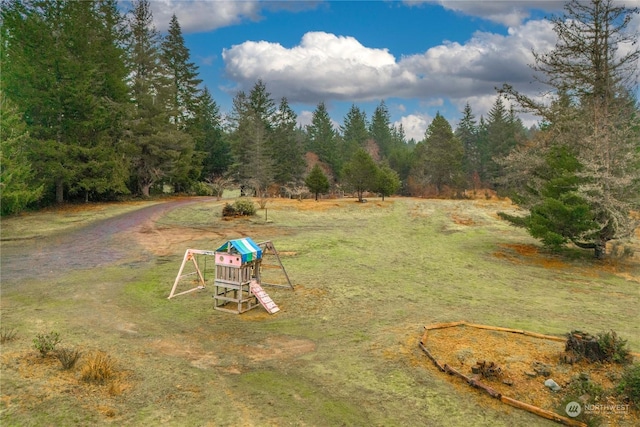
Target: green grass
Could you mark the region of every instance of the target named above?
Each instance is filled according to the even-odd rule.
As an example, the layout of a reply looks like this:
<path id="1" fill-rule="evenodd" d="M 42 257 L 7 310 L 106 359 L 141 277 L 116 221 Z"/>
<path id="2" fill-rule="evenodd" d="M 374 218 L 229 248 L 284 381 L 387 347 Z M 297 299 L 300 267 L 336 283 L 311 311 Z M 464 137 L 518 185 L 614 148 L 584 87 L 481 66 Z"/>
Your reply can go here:
<path id="1" fill-rule="evenodd" d="M 582 258 L 564 261 L 562 268 L 551 268 L 513 252 L 509 258 L 495 255 L 511 244 L 537 244 L 524 233 L 497 219 L 494 211 L 505 208 L 469 201 L 395 199 L 384 204 L 326 200 L 318 203 L 338 204 L 324 210 L 300 210 L 293 204 L 268 203 L 268 221 L 261 210 L 249 220 L 224 221 L 219 217 L 223 201 L 195 204 L 174 210 L 160 220 L 162 227 L 184 226 L 202 230 L 203 237 L 191 247 L 214 250 L 221 236 L 209 237 L 208 232 L 243 230 L 257 241 L 273 240 L 296 290 L 267 288 L 282 311 L 270 317 L 260 308 L 238 316 L 213 310 L 212 283 L 207 289 L 166 300 L 185 252 L 181 249 L 171 256 L 139 263 L 65 274 L 50 284 L 31 279 L 2 292 L 2 325 L 18 329 L 18 339 L 3 345 L 3 354 L 12 354 L 12 360 L 3 360 L 0 422 L 4 425 L 86 424 L 154 425 L 357 426 L 473 426 L 556 425 L 522 411 L 488 405 L 486 397 L 470 389 L 462 392 L 434 370 L 416 345 L 425 324 L 461 320 L 560 335 L 576 328 L 594 333 L 614 329 L 636 351 L 640 351 L 639 284 L 611 274 Z M 118 396 L 98 394 L 86 401 L 53 392 L 48 400 L 20 402 L 10 397 L 39 391 L 15 367 L 37 332 L 58 330 L 66 346 L 106 351 L 127 372 L 132 387 Z M 473 220 L 469 226 L 455 222 L 454 215 Z M 55 379 L 58 370 L 47 373 Z"/>

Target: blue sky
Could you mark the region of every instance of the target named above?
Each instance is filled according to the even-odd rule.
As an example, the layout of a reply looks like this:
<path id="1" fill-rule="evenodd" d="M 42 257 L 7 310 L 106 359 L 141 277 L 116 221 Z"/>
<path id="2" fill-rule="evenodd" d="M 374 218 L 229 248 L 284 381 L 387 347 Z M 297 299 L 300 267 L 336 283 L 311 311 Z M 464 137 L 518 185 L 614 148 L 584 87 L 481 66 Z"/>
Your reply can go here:
<path id="1" fill-rule="evenodd" d="M 433 1 L 263 1 L 152 0 L 151 5 L 157 28 L 164 33 L 172 14 L 176 14 L 192 58 L 198 67 L 200 75 L 224 114 L 230 111 L 232 98 L 239 89 L 249 91 L 258 79 L 262 80 L 276 102 L 286 96 L 301 125 L 310 123 L 312 113 L 319 102 L 325 102 L 333 121 L 339 126 L 353 103 L 362 108 L 370 118 L 376 106 L 384 99 L 393 123 L 403 125 L 408 138 L 422 139 L 427 126 L 438 111 L 455 126 L 467 101 L 478 118 L 486 114 L 496 99 L 496 88 L 507 82 L 531 96 L 540 94 L 543 88 L 533 78 L 531 50 L 545 51 L 553 47 L 556 38 L 551 26 L 543 17 L 562 12 L 563 2 L 519 0 L 487 1 L 443 0 Z M 536 118 L 522 115 L 525 125 L 535 124 Z M 634 28 L 640 29 L 640 20 L 635 20 Z"/>

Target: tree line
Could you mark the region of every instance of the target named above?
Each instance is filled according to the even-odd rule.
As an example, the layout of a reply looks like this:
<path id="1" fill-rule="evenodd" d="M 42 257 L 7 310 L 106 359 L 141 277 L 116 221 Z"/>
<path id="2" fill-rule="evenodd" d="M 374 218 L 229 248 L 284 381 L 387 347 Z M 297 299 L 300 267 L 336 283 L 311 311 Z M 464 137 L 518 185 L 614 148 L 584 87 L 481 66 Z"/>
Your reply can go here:
<path id="1" fill-rule="evenodd" d="M 318 103 L 309 126 L 301 127 L 286 98 L 274 100 L 261 80 L 248 93 L 240 90 L 234 97 L 232 110 L 225 118 L 202 80 L 186 46 L 178 20 L 174 14 L 164 36 L 155 29 L 149 0 L 137 0 L 128 12 L 120 12 L 116 0 L 75 1 L 63 0 L 8 0 L 3 2 L 0 91 L 2 106 L 2 152 L 3 214 L 15 213 L 29 206 L 41 206 L 71 200 L 106 200 L 129 194 L 146 197 L 168 184 L 178 192 L 207 192 L 205 183 L 224 178 L 255 191 L 299 192 L 316 163 L 331 184 L 325 191 L 375 191 L 387 196 L 398 191 L 415 195 L 464 189 L 472 179 L 492 186 L 498 173 L 492 158 L 525 137 L 527 132 L 511 111 L 506 111 L 499 97 L 488 119 L 477 125 L 469 106 L 457 132 L 432 137 L 440 148 L 425 141 L 407 141 L 402 126 L 392 125 L 386 104 L 382 100 L 369 120 L 365 112 L 354 104 L 336 129 L 323 102 Z M 369 154 L 377 169 L 359 181 L 353 177 L 355 168 L 363 167 L 360 150 Z M 455 156 L 452 162 L 434 159 L 442 152 Z M 392 182 L 380 188 L 378 169 Z"/>
<path id="2" fill-rule="evenodd" d="M 438 112 L 420 141 L 408 140 L 401 125 L 394 125 L 383 99 L 370 117 L 354 103 L 339 126 L 334 126 L 323 101 L 315 107 L 310 125 L 300 127 L 287 99 L 274 100 L 263 81 L 258 80 L 250 90 L 236 92 L 231 110 L 225 117 L 202 80 L 186 46 L 178 19 L 173 15 L 165 35 L 155 29 L 149 0 L 135 0 L 130 11 L 120 12 L 116 0 L 72 1 L 68 0 L 3 0 L 1 13 L 0 78 L 1 149 L 0 168 L 1 208 L 4 215 L 68 200 L 110 200 L 126 195 L 147 197 L 167 186 L 182 193 L 207 194 L 229 181 L 255 194 L 298 196 L 302 193 L 353 192 L 361 201 L 366 191 L 386 196 L 398 193 L 415 196 L 461 196 L 465 190 L 493 189 L 510 196 L 529 212 L 526 217 L 504 217 L 554 248 L 569 242 L 601 252 L 607 241 L 630 235 L 635 225 L 628 214 L 638 206 L 640 190 L 640 130 L 637 99 L 638 35 L 629 32 L 628 23 L 638 9 L 626 8 L 610 0 L 569 1 L 562 16 L 552 18 L 559 44 L 549 53 L 534 52 L 534 69 L 551 90 L 545 103 L 523 95 L 505 83 L 487 116 L 477 118 L 467 103 L 456 129 Z M 526 129 L 517 115 L 524 110 L 542 118 L 537 126 Z M 631 46 L 621 55 L 616 47 Z"/>

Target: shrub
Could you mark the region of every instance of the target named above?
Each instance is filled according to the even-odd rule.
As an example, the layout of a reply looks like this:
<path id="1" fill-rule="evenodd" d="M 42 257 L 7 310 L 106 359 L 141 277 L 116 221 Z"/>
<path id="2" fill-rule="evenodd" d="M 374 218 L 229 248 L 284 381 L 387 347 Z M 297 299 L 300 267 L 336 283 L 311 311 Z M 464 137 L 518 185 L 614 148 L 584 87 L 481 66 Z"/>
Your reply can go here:
<path id="1" fill-rule="evenodd" d="M 621 380 L 617 388 L 618 392 L 623 395 L 632 403 L 637 407 L 640 407 L 640 363 L 634 363 L 626 368 L 622 375 Z"/>
<path id="2" fill-rule="evenodd" d="M 246 216 L 253 216 L 256 212 L 255 204 L 251 201 L 246 199 L 241 199 L 234 202 L 233 206 L 235 210 L 237 215 Z"/>
<path id="3" fill-rule="evenodd" d="M 617 363 L 627 363 L 630 359 L 630 352 L 627 346 L 627 340 L 619 338 L 615 332 L 611 331 L 612 332 L 600 333 L 597 336 L 599 345 L 602 351 L 605 355 L 605 360 Z"/>
<path id="4" fill-rule="evenodd" d="M 80 351 L 76 349 L 60 348 L 55 353 L 56 357 L 60 362 L 64 370 L 69 370 L 73 368 L 81 355 Z"/>
<path id="5" fill-rule="evenodd" d="M 223 218 L 224 217 L 232 217 L 236 215 L 236 211 L 234 207 L 230 204 L 228 203 L 227 202 L 223 208 L 222 213 Z"/>
<path id="6" fill-rule="evenodd" d="M 4 343 L 15 339 L 17 333 L 15 329 L 0 328 L 0 343 Z"/>
<path id="7" fill-rule="evenodd" d="M 81 377 L 85 382 L 99 383 L 101 384 L 114 376 L 115 372 L 114 362 L 108 355 L 100 351 L 92 353 L 87 357 L 81 372 Z"/>
<path id="8" fill-rule="evenodd" d="M 56 346 L 61 340 L 58 333 L 53 331 L 46 334 L 37 334 L 35 339 L 33 340 L 34 346 L 40 353 L 42 357 L 46 356 L 55 349 Z"/>
<path id="9" fill-rule="evenodd" d="M 214 194 L 213 190 L 210 185 L 204 182 L 196 182 L 192 184 L 190 189 L 192 194 L 193 193 L 198 196 L 213 196 Z"/>
<path id="10" fill-rule="evenodd" d="M 590 380 L 588 374 L 583 373 L 571 379 L 570 383 L 567 385 L 565 395 L 559 402 L 558 413 L 565 413 L 568 404 L 572 402 L 579 402 L 583 405 L 595 404 L 603 400 L 606 395 L 604 388 L 600 385 Z M 582 422 L 589 426 L 593 426 L 600 425 L 601 420 L 599 415 L 582 411 L 574 420 Z"/>
<path id="11" fill-rule="evenodd" d="M 626 340 L 619 338 L 614 331 L 604 333 L 600 333 L 595 336 L 579 331 L 575 330 L 567 335 L 567 340 L 565 348 L 566 351 L 571 351 L 579 358 L 585 357 L 589 362 L 604 362 L 627 363 L 630 359 L 630 355 Z"/>

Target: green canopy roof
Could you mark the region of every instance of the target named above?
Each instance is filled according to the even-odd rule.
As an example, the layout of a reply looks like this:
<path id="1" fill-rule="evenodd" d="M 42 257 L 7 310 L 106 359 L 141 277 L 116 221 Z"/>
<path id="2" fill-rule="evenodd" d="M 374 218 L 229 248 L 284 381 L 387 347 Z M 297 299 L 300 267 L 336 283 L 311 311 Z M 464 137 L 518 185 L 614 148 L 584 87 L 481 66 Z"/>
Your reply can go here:
<path id="1" fill-rule="evenodd" d="M 262 249 L 249 237 L 228 241 L 216 250 L 218 252 L 223 252 L 236 253 L 241 255 L 242 264 L 253 261 L 262 257 Z"/>

